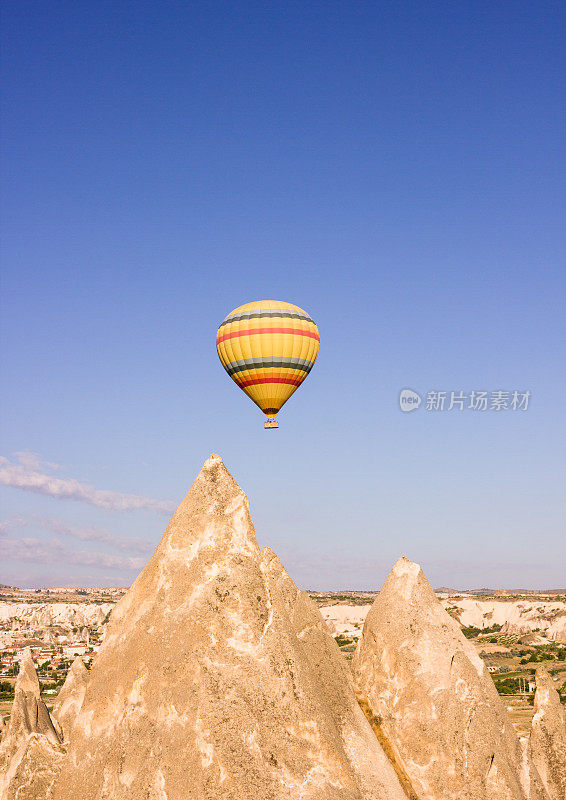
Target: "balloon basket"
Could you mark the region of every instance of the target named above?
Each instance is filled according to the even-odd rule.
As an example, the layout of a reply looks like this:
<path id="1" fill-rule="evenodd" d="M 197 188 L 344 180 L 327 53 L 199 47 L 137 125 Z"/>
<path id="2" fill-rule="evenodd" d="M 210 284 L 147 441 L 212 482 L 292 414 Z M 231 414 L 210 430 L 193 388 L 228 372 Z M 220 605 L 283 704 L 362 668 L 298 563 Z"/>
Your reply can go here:
<path id="1" fill-rule="evenodd" d="M 278 422 L 276 419 L 268 418 L 267 419 L 264 424 L 264 428 L 266 429 L 273 428 L 278 428 Z"/>

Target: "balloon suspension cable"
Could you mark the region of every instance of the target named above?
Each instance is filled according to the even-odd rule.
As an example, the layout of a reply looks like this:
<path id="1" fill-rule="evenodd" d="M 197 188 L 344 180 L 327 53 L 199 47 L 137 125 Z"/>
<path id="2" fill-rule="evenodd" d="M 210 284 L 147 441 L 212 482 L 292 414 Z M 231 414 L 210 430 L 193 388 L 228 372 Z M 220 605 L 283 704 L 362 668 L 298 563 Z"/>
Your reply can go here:
<path id="1" fill-rule="evenodd" d="M 272 418 L 268 417 L 265 422 L 264 424 L 264 428 L 266 429 L 273 428 L 278 428 L 278 421 L 274 418 Z"/>

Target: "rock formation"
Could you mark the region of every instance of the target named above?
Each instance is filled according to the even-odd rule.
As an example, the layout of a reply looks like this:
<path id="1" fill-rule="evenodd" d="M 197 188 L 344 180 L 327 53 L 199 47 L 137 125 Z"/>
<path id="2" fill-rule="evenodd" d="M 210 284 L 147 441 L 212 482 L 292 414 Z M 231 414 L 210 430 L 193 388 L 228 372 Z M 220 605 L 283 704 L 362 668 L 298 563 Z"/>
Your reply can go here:
<path id="1" fill-rule="evenodd" d="M 43 800 L 57 773 L 63 757 L 59 737 L 48 710 L 41 698 L 39 683 L 29 648 L 28 647 L 20 665 L 20 669 L 15 687 L 15 695 L 10 720 L 0 746 L 0 800 Z"/>
<path id="2" fill-rule="evenodd" d="M 353 768 L 363 797 L 405 798 L 405 794 L 399 792 L 397 787 L 398 779 L 380 744 L 367 722 L 355 697 L 351 672 L 329 631 L 316 605 L 306 592 L 298 589 L 271 548 L 265 548 L 262 552 L 261 568 L 267 582 L 271 596 L 278 598 L 278 605 L 285 608 L 297 637 L 297 643 L 318 681 L 322 703 L 332 714 L 339 731 L 342 744 Z"/>
<path id="3" fill-rule="evenodd" d="M 153 557 L 112 613 L 104 642 L 91 670 L 82 706 L 71 730 L 68 755 L 54 790 L 55 800 L 137 800 L 142 797 L 154 800 L 242 800 L 403 800 L 405 794 L 353 698 L 350 680 L 319 615 L 269 551 L 261 555 L 256 542 L 247 499 L 217 456 L 211 456 L 173 517 Z"/>
<path id="4" fill-rule="evenodd" d="M 490 627 L 494 624 L 502 625 L 501 632 L 511 634 L 529 634 L 536 630 L 541 632 L 545 637 L 560 642 L 566 642 L 566 605 L 562 599 L 543 601 L 539 599 L 527 600 L 478 600 L 472 597 L 456 598 L 451 597 L 442 600 L 443 606 L 452 608 L 452 613 L 464 627 L 473 626 L 481 629 Z"/>
<path id="5" fill-rule="evenodd" d="M 80 628 L 85 626 L 98 627 L 102 626 L 108 614 L 113 609 L 114 604 L 110 602 L 98 603 L 75 602 L 33 603 L 11 603 L 0 600 L 0 624 L 9 625 L 14 629 L 19 629 L 26 626 L 32 629 L 60 626 L 69 629 L 75 627 Z"/>
<path id="6" fill-rule="evenodd" d="M 36 733 L 44 735 L 51 744 L 58 745 L 60 740 L 52 721 L 48 710 L 40 695 L 40 686 L 30 649 L 26 648 L 21 662 L 17 680 L 15 685 L 14 698 L 10 719 L 6 736 L 6 743 L 10 743 L 12 749 L 16 750 L 29 734 Z"/>
<path id="7" fill-rule="evenodd" d="M 535 769 L 528 760 L 523 766 L 521 747 L 489 674 L 472 644 L 465 639 L 457 622 L 446 613 L 418 565 L 402 557 L 396 563 L 366 619 L 362 636 L 353 661 L 355 681 L 361 699 L 367 702 L 376 718 L 383 737 L 390 745 L 395 758 L 405 769 L 420 800 L 529 800 L 547 800 L 548 796 Z"/>
<path id="8" fill-rule="evenodd" d="M 538 667 L 536 673 L 536 689 L 534 701 L 535 711 L 532 723 L 530 742 L 532 759 L 552 800 L 565 800 L 566 796 L 566 713 L 552 679 L 544 667 Z"/>
<path id="9" fill-rule="evenodd" d="M 55 701 L 53 708 L 53 714 L 65 740 L 68 740 L 71 727 L 82 705 L 88 680 L 89 674 L 81 657 L 77 657 L 70 668 L 65 681 Z"/>
<path id="10" fill-rule="evenodd" d="M 59 747 L 55 747 L 41 734 L 30 734 L 25 743 L 17 750 L 7 766 L 4 775 L 0 766 L 0 800 L 49 800 L 51 791 L 54 781 L 60 770 L 64 755 L 64 751 Z"/>

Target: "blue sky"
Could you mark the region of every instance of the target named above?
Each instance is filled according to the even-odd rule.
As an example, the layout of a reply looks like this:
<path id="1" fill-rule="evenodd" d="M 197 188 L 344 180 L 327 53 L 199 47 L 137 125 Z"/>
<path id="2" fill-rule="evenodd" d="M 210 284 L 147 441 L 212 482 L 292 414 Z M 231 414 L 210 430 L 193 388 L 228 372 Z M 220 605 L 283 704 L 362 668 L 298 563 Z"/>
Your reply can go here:
<path id="1" fill-rule="evenodd" d="M 0 582 L 22 585 L 123 585 L 131 582 L 161 536 L 171 507 L 179 502 L 210 452 L 219 452 L 250 498 L 259 543 L 272 546 L 301 586 L 378 588 L 399 554 L 420 562 L 434 585 L 552 587 L 566 585 L 564 307 L 566 280 L 566 67 L 564 56 L 566 13 L 562 3 L 309 3 L 5 2 L 3 27 L 2 424 Z M 271 297 L 306 307 L 322 333 L 319 359 L 307 381 L 281 412 L 279 431 L 264 431 L 261 413 L 228 379 L 215 356 L 215 330 L 228 311 L 245 302 Z M 407 386 L 425 396 L 428 391 L 531 391 L 527 411 L 417 411 L 401 414 L 397 396 Z"/>

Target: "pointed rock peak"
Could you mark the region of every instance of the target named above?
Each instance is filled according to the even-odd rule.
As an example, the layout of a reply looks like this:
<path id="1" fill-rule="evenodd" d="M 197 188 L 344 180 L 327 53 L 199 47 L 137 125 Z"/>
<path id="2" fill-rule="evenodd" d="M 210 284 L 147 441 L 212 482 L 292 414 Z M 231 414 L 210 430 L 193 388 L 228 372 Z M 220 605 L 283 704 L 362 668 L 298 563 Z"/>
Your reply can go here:
<path id="1" fill-rule="evenodd" d="M 242 491 L 226 467 L 221 457 L 217 454 L 212 453 L 204 463 L 198 476 L 197 481 L 201 479 L 215 484 L 223 480 L 227 481 L 238 491 Z"/>
<path id="2" fill-rule="evenodd" d="M 48 710 L 40 695 L 39 683 L 29 648 L 24 653 L 15 687 L 14 699 L 7 733 L 2 745 L 6 764 L 30 734 L 44 734 L 52 745 L 58 746 L 60 740 L 58 732 L 54 726 Z"/>
<path id="3" fill-rule="evenodd" d="M 88 675 L 88 671 L 83 661 L 82 657 L 78 656 L 73 662 L 67 676 L 67 681 L 71 675 L 74 679 L 80 675 Z"/>
<path id="4" fill-rule="evenodd" d="M 81 657 L 79 655 L 73 662 L 67 674 L 65 681 L 57 698 L 57 701 L 61 699 L 63 694 L 69 692 L 73 691 L 77 684 L 81 684 L 88 679 L 89 672 L 85 666 Z"/>
<path id="5" fill-rule="evenodd" d="M 400 576 L 407 574 L 417 575 L 421 569 L 420 565 L 417 564 L 405 556 L 400 556 L 393 566 L 392 570 L 393 574 Z"/>
<path id="6" fill-rule="evenodd" d="M 247 504 L 247 497 L 224 464 L 222 458 L 216 454 L 212 454 L 205 462 L 192 486 L 175 513 L 173 519 L 179 514 L 190 508 L 193 512 L 195 504 L 215 514 L 225 514 L 233 510 L 232 506 L 238 502 Z"/>
<path id="7" fill-rule="evenodd" d="M 536 672 L 536 689 L 534 701 L 535 712 L 533 717 L 530 740 L 532 759 L 551 800 L 564 800 L 566 796 L 566 711 L 562 705 L 554 682 L 545 668 L 539 667 Z"/>
<path id="8" fill-rule="evenodd" d="M 209 457 L 205 462 L 202 469 L 210 469 L 216 466 L 223 465 L 222 459 L 220 455 L 212 453 Z"/>
<path id="9" fill-rule="evenodd" d="M 261 551 L 261 560 L 264 567 L 274 574 L 280 575 L 289 576 L 279 558 L 273 550 L 268 547 L 264 547 Z"/>
<path id="10" fill-rule="evenodd" d="M 246 495 L 225 466 L 220 456 L 212 454 L 204 464 L 193 484 L 175 512 L 153 557 L 146 568 L 157 563 L 181 558 L 188 562 L 205 550 L 219 554 L 238 551 L 257 554 L 259 550 L 256 540 Z"/>
<path id="11" fill-rule="evenodd" d="M 404 579 L 409 583 L 414 584 L 418 581 L 419 577 L 422 572 L 420 565 L 411 561 L 406 556 L 401 556 L 392 568 L 391 574 L 397 578 Z"/>
<path id="12" fill-rule="evenodd" d="M 31 693 L 38 698 L 40 697 L 40 689 L 38 677 L 31 653 L 31 649 L 29 647 L 25 649 L 23 657 L 20 663 L 20 667 L 15 686 L 15 693 L 22 692 Z"/>
<path id="13" fill-rule="evenodd" d="M 261 552 L 260 569 L 272 587 L 278 587 L 282 599 L 285 603 L 288 609 L 292 609 L 301 593 L 289 575 L 278 557 L 270 547 L 264 547 Z"/>
<path id="14" fill-rule="evenodd" d="M 274 551 L 268 546 L 266 546 L 261 550 L 262 558 L 266 563 L 275 560 L 280 563 L 281 563 L 278 557 Z"/>
<path id="15" fill-rule="evenodd" d="M 59 725 L 62 731 L 63 737 L 67 739 L 75 719 L 81 708 L 90 674 L 89 670 L 85 667 L 81 657 L 77 657 L 74 661 L 68 673 L 65 681 L 54 703 L 53 710 L 55 718 Z"/>
<path id="16" fill-rule="evenodd" d="M 389 743 L 419 797 L 449 800 L 464 796 L 470 800 L 528 800 L 521 786 L 522 756 L 518 740 L 490 676 L 472 643 L 465 638 L 458 623 L 444 609 L 418 564 L 402 557 L 395 564 L 366 618 L 363 633 L 352 661 L 352 668 L 357 689 L 375 717 L 380 719 L 380 732 Z M 534 776 L 530 800 L 543 800 L 544 795 Z"/>
<path id="17" fill-rule="evenodd" d="M 560 698 L 554 682 L 552 678 L 543 665 L 536 668 L 535 678 L 536 682 L 535 705 L 535 712 L 544 706 L 554 705 L 560 708 L 561 704 Z"/>
<path id="18" fill-rule="evenodd" d="M 438 600 L 420 565 L 403 556 L 397 560 L 384 584 L 380 593 L 386 596 L 391 593 L 400 596 L 406 601 L 415 601 L 425 605 L 433 604 L 438 606 Z"/>

